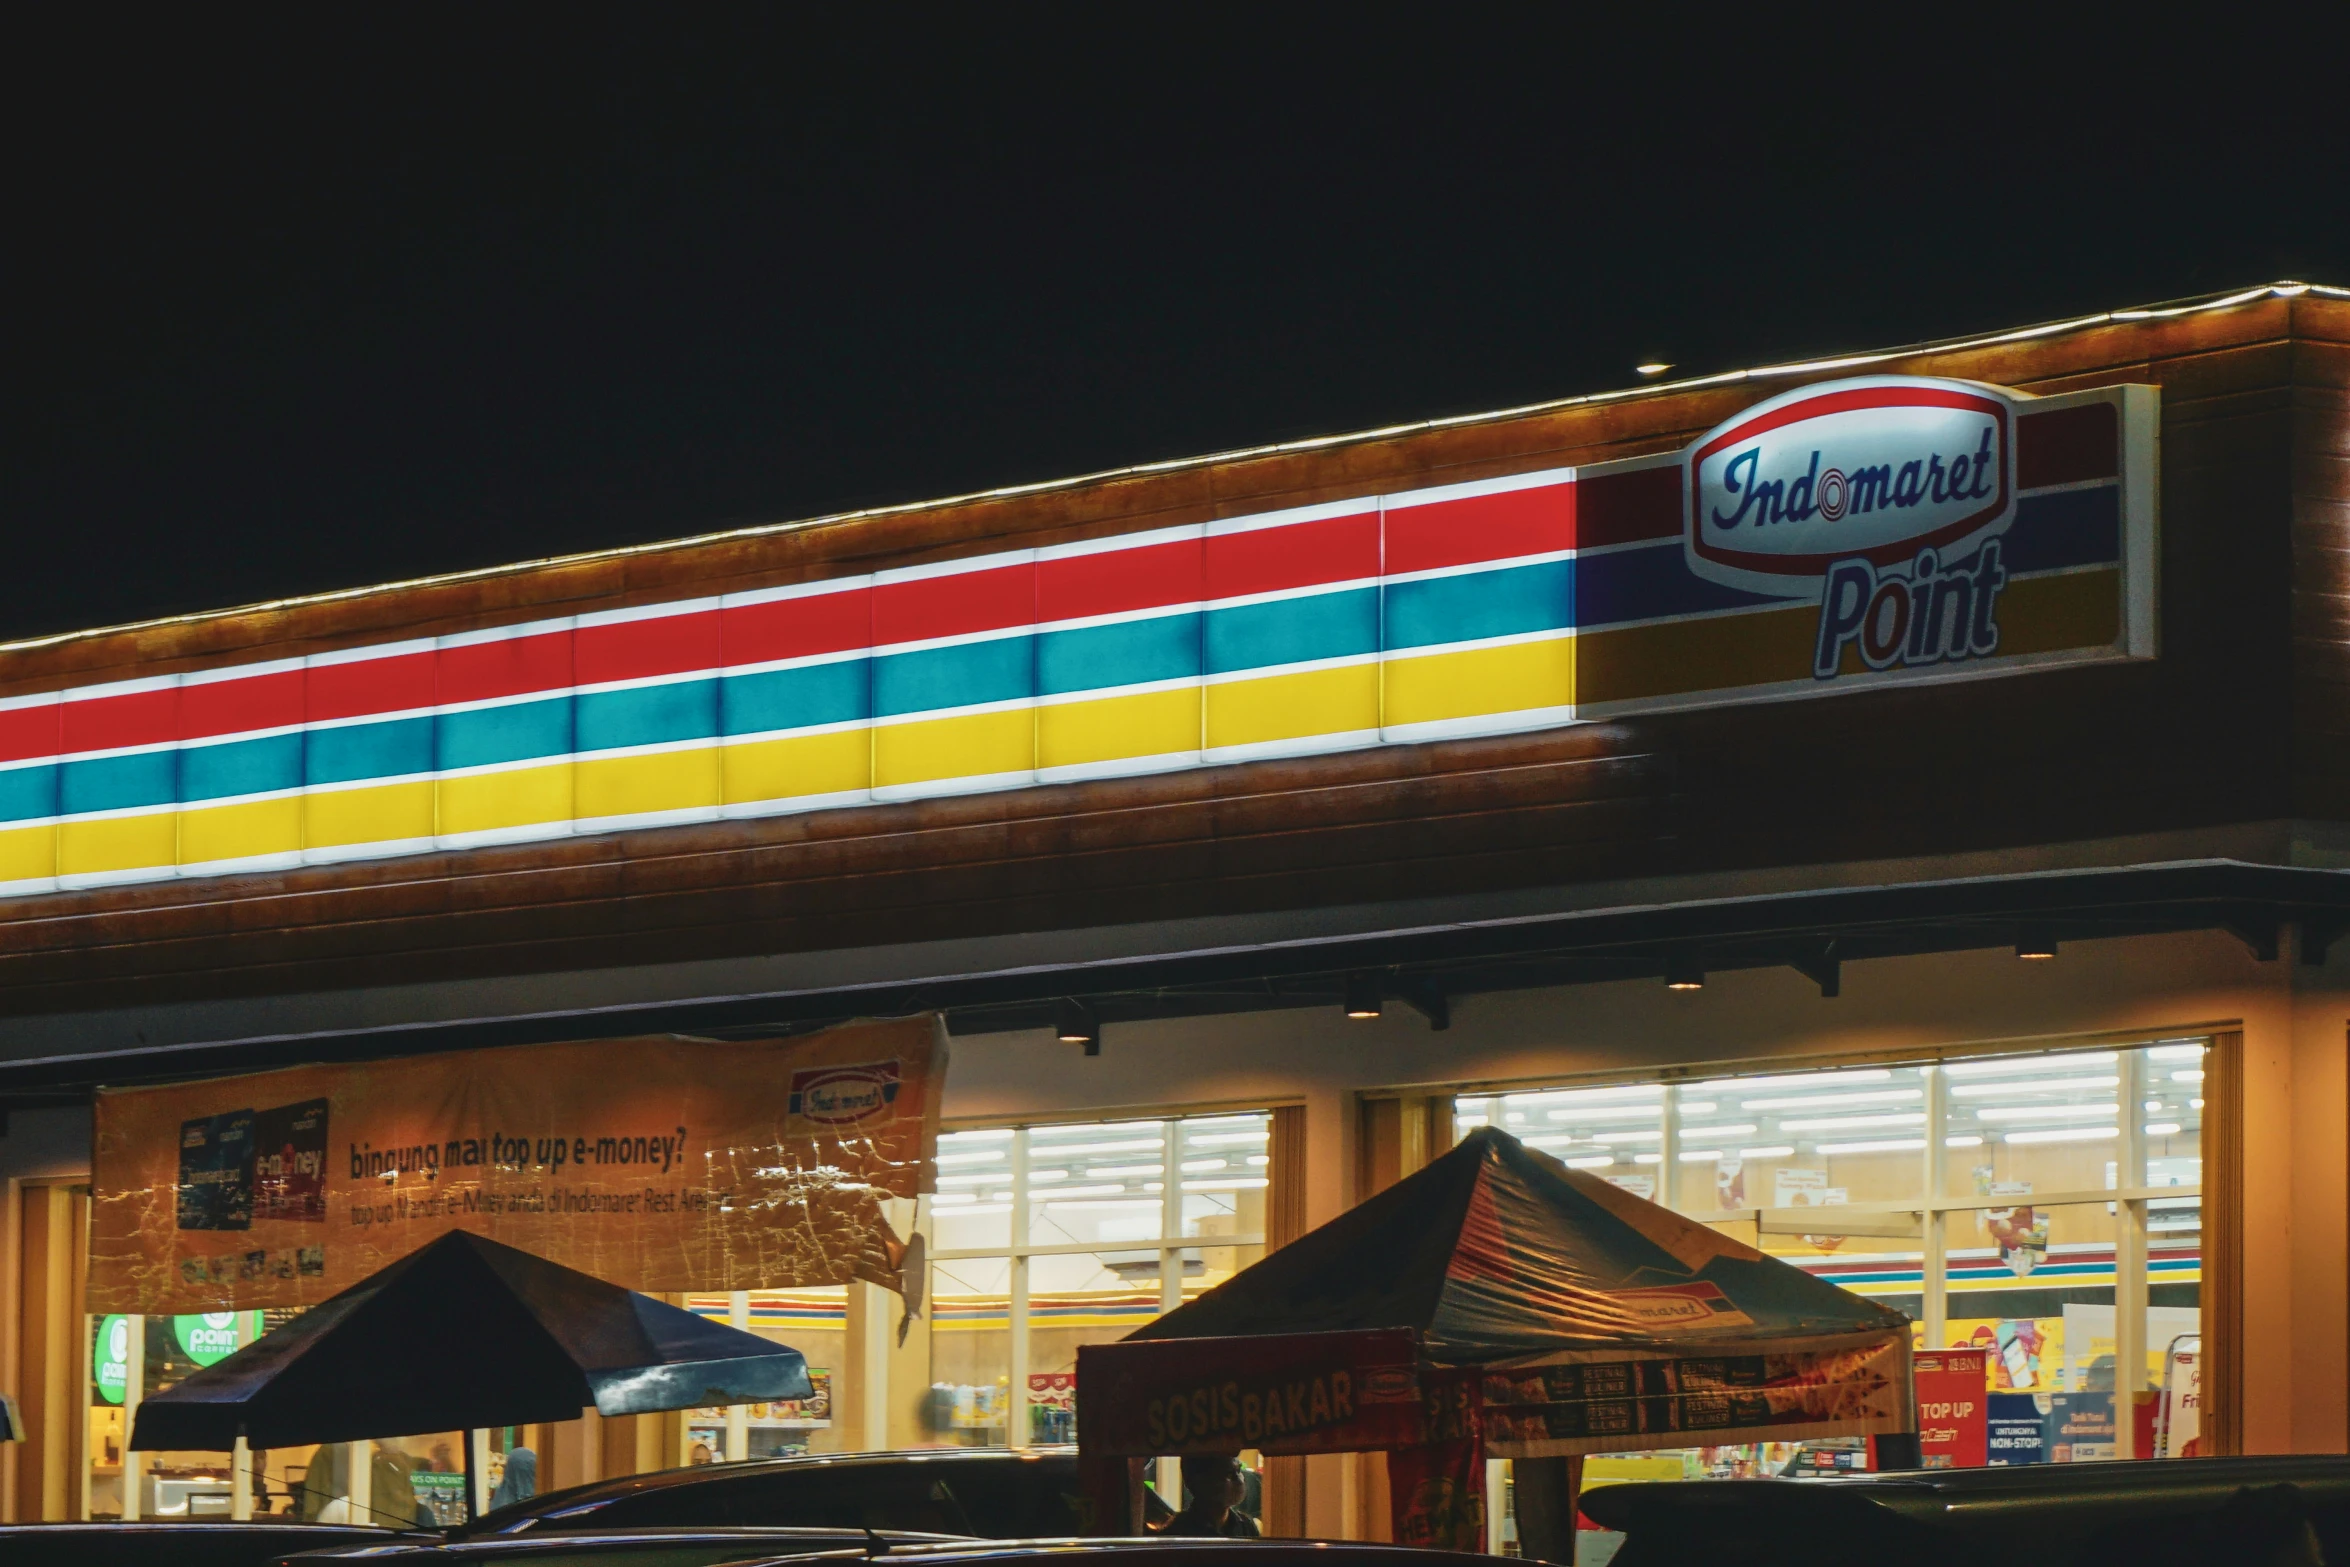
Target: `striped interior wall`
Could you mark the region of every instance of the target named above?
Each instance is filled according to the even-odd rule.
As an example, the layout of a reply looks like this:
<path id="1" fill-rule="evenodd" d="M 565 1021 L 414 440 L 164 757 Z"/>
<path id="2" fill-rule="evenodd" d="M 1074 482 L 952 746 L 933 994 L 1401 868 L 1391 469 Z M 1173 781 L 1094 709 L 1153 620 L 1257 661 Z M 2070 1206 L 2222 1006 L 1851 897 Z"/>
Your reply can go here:
<path id="1" fill-rule="evenodd" d="M 1588 716 L 1823 689 L 1807 670 L 1816 605 L 1710 586 L 1682 566 L 1677 465 L 1666 458 L 1536 473 L 822 581 L 0 700 L 0 895 L 225 873 L 1004 788 L 1553 726 Z M 2018 421 L 2025 489 L 2007 549 L 2016 578 L 2003 612 L 2003 653 L 2115 652 L 2122 512 L 2112 416 L 2086 441 L 2037 414 Z"/>

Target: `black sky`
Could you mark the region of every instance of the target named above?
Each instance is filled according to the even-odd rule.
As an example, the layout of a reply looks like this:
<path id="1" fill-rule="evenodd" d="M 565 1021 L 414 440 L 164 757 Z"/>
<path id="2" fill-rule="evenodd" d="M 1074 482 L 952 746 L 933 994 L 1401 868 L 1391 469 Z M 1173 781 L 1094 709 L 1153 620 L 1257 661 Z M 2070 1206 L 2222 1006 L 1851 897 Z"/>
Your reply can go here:
<path id="1" fill-rule="evenodd" d="M 306 11 L 78 12 L 73 34 L 17 35 L 8 55 L 7 409 L 0 635 L 22 635 L 890 501 L 1619 385 L 1650 355 L 1696 371 L 1965 332 L 2293 275 L 2350 283 L 2350 169 L 2339 75 L 2350 37 L 2283 12 L 2202 18 L 2199 34 L 2154 42 L 2006 8 L 1939 8 L 1905 26 L 1649 7 L 1623 26 L 1575 9 L 865 11 L 472 7 L 377 7 L 366 24 Z"/>

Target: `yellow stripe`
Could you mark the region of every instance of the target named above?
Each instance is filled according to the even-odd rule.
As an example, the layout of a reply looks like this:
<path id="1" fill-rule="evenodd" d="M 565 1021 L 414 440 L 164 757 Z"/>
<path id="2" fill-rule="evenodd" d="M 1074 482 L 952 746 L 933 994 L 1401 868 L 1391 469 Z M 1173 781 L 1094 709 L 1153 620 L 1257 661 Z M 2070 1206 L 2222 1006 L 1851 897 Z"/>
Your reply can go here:
<path id="1" fill-rule="evenodd" d="M 1376 662 L 1210 685 L 1206 693 L 1206 742 L 1211 749 L 1355 731 L 1376 730 L 1380 723 L 1380 670 Z"/>
<path id="2" fill-rule="evenodd" d="M 49 878 L 56 874 L 57 834 L 55 825 L 46 824 L 36 827 L 0 831 L 0 882 L 18 881 Z"/>
<path id="3" fill-rule="evenodd" d="M 597 818 L 716 807 L 720 802 L 720 767 L 715 746 L 636 756 L 587 758 L 575 763 L 573 815 L 578 818 Z"/>
<path id="4" fill-rule="evenodd" d="M 1008 711 L 877 726 L 874 732 L 874 786 L 885 787 L 947 779 L 1033 771 L 1035 764 L 1035 710 L 1022 708 Z"/>
<path id="5" fill-rule="evenodd" d="M 58 870 L 63 876 L 151 868 L 166 876 L 177 863 L 178 824 L 176 812 L 164 811 L 148 815 L 63 822 L 59 827 Z"/>
<path id="6" fill-rule="evenodd" d="M 419 780 L 395 784 L 311 793 L 303 799 L 304 846 L 315 848 L 431 838 L 435 831 L 434 786 L 430 781 Z"/>
<path id="7" fill-rule="evenodd" d="M 1582 707 L 1672 695 L 1734 691 L 1748 686 L 1809 680 L 1820 612 L 1814 605 L 1703 620 L 1582 633 L 1577 661 L 1577 700 Z M 1999 596 L 2000 657 L 2114 645 L 2120 633 L 2119 573 L 2112 570 L 2013 582 Z M 1845 647 L 1841 673 L 1847 677 L 1867 674 L 1856 646 Z"/>
<path id="8" fill-rule="evenodd" d="M 442 779 L 437 783 L 439 831 L 444 834 L 471 833 L 569 821 L 573 816 L 573 767 L 568 761 L 552 765 Z"/>
<path id="9" fill-rule="evenodd" d="M 1041 767 L 1071 766 L 1200 750 L 1203 702 L 1201 688 L 1193 687 L 1044 706 L 1037 709 L 1038 757 Z"/>
<path id="10" fill-rule="evenodd" d="M 180 817 L 179 857 L 183 866 L 297 851 L 302 847 L 302 798 L 291 797 L 183 810 Z"/>
<path id="11" fill-rule="evenodd" d="M 871 788 L 873 735 L 868 728 L 845 730 L 729 745 L 721 753 L 722 800 L 729 805 L 862 791 Z"/>
<path id="12" fill-rule="evenodd" d="M 1539 642 L 1389 658 L 1384 674 L 1384 723 L 1398 725 L 1571 705 L 1575 699 L 1574 639 L 1563 637 Z"/>

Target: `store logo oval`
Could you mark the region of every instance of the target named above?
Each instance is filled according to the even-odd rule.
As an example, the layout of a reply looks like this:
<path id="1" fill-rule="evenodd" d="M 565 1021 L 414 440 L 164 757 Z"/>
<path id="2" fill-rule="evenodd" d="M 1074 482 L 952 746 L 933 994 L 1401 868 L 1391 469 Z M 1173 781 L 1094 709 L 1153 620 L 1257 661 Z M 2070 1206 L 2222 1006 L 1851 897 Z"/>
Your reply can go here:
<path id="1" fill-rule="evenodd" d="M 2014 512 L 2013 403 L 2008 393 L 1976 383 L 1924 378 L 1866 377 L 1809 386 L 1749 408 L 1693 443 L 1684 456 L 1684 545 L 1692 572 L 1725 585 L 1778 594 L 1808 596 L 1834 562 L 1860 558 L 1882 567 L 1904 564 L 1929 547 L 1951 560 L 2007 526 Z"/>
<path id="2" fill-rule="evenodd" d="M 900 1062 L 894 1061 L 805 1069 L 794 1072 L 790 1086 L 788 1114 L 824 1126 L 852 1125 L 889 1113 L 901 1086 Z"/>

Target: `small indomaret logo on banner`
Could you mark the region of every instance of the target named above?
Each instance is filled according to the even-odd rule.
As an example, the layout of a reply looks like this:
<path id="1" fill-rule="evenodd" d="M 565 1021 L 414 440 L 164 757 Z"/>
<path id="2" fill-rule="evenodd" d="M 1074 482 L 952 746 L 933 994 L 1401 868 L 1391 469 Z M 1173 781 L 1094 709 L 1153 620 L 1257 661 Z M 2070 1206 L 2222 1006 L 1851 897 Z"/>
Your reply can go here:
<path id="1" fill-rule="evenodd" d="M 2001 537 L 2016 517 L 2014 398 L 1996 388 L 1953 380 L 1867 376 L 1799 390 L 1749 408 L 1693 445 L 1685 458 L 1685 551 L 1691 572 L 1723 586 L 1777 595 L 1818 595 L 1820 610 L 1811 671 L 1818 680 L 1836 679 L 1849 646 L 1870 671 L 1988 658 L 1999 650 L 1998 600 L 2009 579 Z"/>
<path id="2" fill-rule="evenodd" d="M 1751 1318 L 1736 1306 L 1718 1286 L 1708 1281 L 1609 1292 L 1609 1298 L 1644 1326 L 1657 1331 L 1694 1330 L 1751 1325 Z"/>
<path id="3" fill-rule="evenodd" d="M 789 1115 L 827 1126 L 851 1125 L 889 1113 L 900 1089 L 900 1063 L 890 1061 L 805 1069 L 793 1073 L 789 1093 Z"/>

